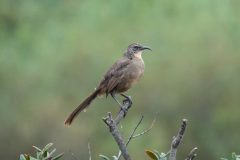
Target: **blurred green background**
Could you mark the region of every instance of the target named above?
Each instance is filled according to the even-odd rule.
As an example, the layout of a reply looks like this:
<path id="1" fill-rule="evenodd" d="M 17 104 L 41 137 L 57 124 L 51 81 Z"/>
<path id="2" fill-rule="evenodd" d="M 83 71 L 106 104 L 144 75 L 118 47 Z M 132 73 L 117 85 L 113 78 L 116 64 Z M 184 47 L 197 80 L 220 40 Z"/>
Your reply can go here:
<path id="1" fill-rule="evenodd" d="M 110 156 L 117 153 L 118 149 L 101 118 L 109 111 L 117 113 L 117 104 L 111 99 L 100 98 L 94 101 L 86 113 L 82 113 L 71 127 L 67 128 L 63 124 L 66 117 L 96 86 L 104 73 L 113 62 L 120 57 L 130 43 L 137 42 L 150 46 L 154 51 L 143 55 L 146 67 L 145 74 L 138 85 L 132 88 L 127 94 L 132 96 L 134 104 L 123 123 L 122 131 L 127 138 L 142 114 L 145 118 L 139 130 L 148 128 L 156 112 L 160 113 L 156 123 L 150 133 L 130 142 L 129 151 L 134 159 L 147 159 L 144 149 L 156 149 L 160 151 L 168 151 L 172 138 L 177 132 L 182 118 L 187 118 L 189 122 L 186 135 L 178 153 L 178 158 L 182 160 L 192 148 L 197 146 L 199 159 L 217 159 L 229 155 L 234 151 L 239 153 L 240 135 L 240 108 L 240 0 L 171 0 L 119 0 L 43 0 L 39 1 L 33 0 L 18 1 L 14 0 L 0 0 L 0 134 L 0 155 L 4 160 L 18 159 L 19 153 L 33 153 L 32 144 L 41 147 L 50 142 L 54 143 L 59 152 L 65 152 L 65 159 L 74 159 L 71 154 L 73 153 L 80 159 L 88 159 L 87 142 L 90 138 L 94 158 L 98 160 L 98 154 L 104 154 Z"/>

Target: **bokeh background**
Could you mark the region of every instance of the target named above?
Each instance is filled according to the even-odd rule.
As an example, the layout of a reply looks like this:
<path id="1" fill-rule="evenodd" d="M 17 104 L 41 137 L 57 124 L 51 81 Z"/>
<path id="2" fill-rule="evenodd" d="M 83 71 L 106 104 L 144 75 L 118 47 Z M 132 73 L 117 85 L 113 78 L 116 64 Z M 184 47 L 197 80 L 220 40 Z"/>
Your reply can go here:
<path id="1" fill-rule="evenodd" d="M 101 118 L 109 111 L 117 114 L 117 104 L 111 99 L 100 98 L 94 101 L 86 113 L 82 113 L 71 127 L 67 128 L 63 124 L 66 117 L 96 86 L 104 73 L 113 62 L 120 57 L 130 43 L 137 42 L 150 46 L 154 51 L 143 55 L 146 67 L 145 74 L 138 85 L 131 89 L 127 94 L 132 96 L 134 103 L 122 125 L 121 131 L 127 138 L 142 114 L 145 118 L 139 130 L 140 131 L 148 127 L 158 111 L 157 121 L 151 132 L 131 142 L 129 149 L 133 159 L 147 159 L 144 149 L 154 149 L 164 152 L 168 151 L 172 138 L 177 132 L 182 118 L 188 118 L 189 124 L 184 140 L 178 152 L 179 159 L 183 159 L 192 148 L 197 146 L 199 159 L 217 159 L 228 156 L 233 152 L 240 152 L 240 111 L 239 107 L 240 99 L 240 0 L 234 0 L 147 0 L 80 0 L 43 0 L 39 1 L 33 0 L 18 1 L 14 0 L 0 0 L 0 6 L 0 143 L 0 152 L 1 158 L 6 160 L 17 159 L 20 153 L 33 153 L 32 144 L 41 147 L 52 141 L 59 152 L 65 152 L 65 159 L 71 160 L 73 154 L 80 159 L 88 159 L 87 143 L 90 138 L 94 158 L 98 159 L 99 153 L 111 156 L 117 153 L 118 149 Z"/>

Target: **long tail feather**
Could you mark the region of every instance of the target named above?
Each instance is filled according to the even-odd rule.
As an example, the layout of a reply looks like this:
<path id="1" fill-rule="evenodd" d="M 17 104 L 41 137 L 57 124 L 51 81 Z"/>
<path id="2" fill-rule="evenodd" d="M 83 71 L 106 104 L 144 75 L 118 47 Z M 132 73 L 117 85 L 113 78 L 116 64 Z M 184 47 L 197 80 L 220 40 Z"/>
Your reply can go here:
<path id="1" fill-rule="evenodd" d="M 65 121 L 65 125 L 71 125 L 71 124 L 78 114 L 82 111 L 87 107 L 89 106 L 92 101 L 96 98 L 100 90 L 98 89 L 96 90 L 90 95 L 76 108 L 68 117 Z"/>

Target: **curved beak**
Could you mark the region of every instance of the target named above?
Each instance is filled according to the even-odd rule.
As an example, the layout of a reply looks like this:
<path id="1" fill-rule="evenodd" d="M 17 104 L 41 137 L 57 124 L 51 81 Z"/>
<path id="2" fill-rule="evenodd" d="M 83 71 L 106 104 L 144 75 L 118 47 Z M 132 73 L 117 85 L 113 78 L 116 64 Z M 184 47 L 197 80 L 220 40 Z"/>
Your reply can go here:
<path id="1" fill-rule="evenodd" d="M 144 46 L 143 45 L 142 50 L 148 50 L 152 51 L 152 49 L 151 48 L 147 46 Z"/>

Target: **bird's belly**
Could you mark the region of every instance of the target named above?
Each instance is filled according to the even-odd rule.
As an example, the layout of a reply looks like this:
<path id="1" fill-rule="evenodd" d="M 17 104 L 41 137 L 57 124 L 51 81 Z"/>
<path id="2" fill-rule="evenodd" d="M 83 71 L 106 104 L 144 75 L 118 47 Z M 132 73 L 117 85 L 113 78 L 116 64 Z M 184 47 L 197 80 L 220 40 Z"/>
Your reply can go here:
<path id="1" fill-rule="evenodd" d="M 138 70 L 138 72 L 132 72 L 130 73 L 129 71 L 129 74 L 124 74 L 126 75 L 122 78 L 121 82 L 117 85 L 117 92 L 124 92 L 128 90 L 130 87 L 131 89 L 131 86 L 138 82 L 138 81 L 141 77 L 143 73 L 143 71 Z"/>
<path id="2" fill-rule="evenodd" d="M 131 83 L 128 79 L 128 81 L 121 82 L 117 85 L 116 90 L 118 93 L 119 93 L 127 91 L 130 87 L 131 89 L 132 83 L 132 81 Z"/>

